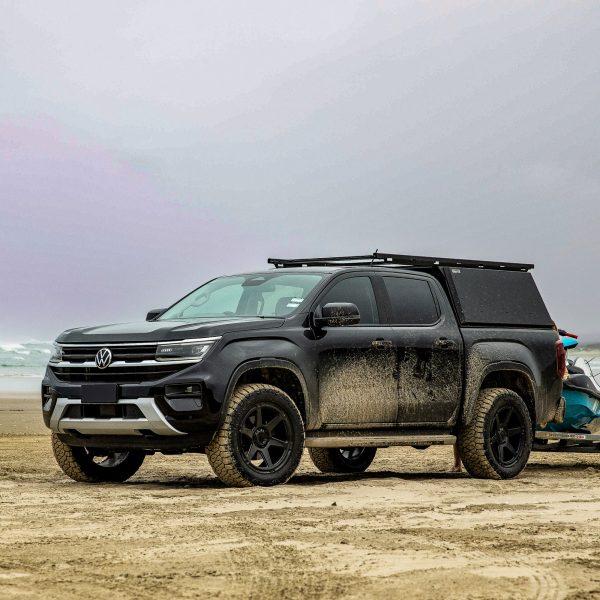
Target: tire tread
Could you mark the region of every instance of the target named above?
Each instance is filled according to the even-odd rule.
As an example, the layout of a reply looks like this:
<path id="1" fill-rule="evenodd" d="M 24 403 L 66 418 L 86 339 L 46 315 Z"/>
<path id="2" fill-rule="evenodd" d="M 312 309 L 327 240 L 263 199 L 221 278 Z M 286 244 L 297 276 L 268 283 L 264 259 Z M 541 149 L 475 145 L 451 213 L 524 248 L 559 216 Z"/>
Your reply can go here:
<path id="1" fill-rule="evenodd" d="M 229 401 L 224 421 L 210 443 L 206 448 L 206 454 L 208 461 L 216 476 L 226 485 L 237 487 L 252 487 L 255 483 L 242 473 L 237 464 L 231 449 L 234 431 L 231 425 L 234 413 L 240 404 L 246 399 L 249 394 L 262 392 L 267 390 L 285 396 L 296 410 L 301 422 L 301 416 L 296 406 L 289 396 L 279 388 L 268 384 L 245 384 L 236 388 Z M 276 483 L 284 483 L 292 476 L 291 472 L 288 478 L 277 481 Z"/>
<path id="2" fill-rule="evenodd" d="M 474 416 L 471 420 L 459 433 L 457 440 L 460 457 L 468 473 L 473 477 L 489 479 L 503 479 L 502 475 L 495 470 L 487 456 L 484 441 L 485 419 L 497 398 L 502 395 L 511 394 L 522 400 L 515 391 L 505 388 L 486 388 L 481 391 L 478 397 Z"/>
<path id="3" fill-rule="evenodd" d="M 85 449 L 80 447 L 73 447 L 61 441 L 56 433 L 51 433 L 51 442 L 53 453 L 60 468 L 66 475 L 75 481 L 85 483 L 122 482 L 128 479 L 136 473 L 144 461 L 145 455 L 140 451 L 130 451 L 123 463 L 112 467 L 103 467 L 93 464 L 93 460 L 85 454 Z"/>
<path id="4" fill-rule="evenodd" d="M 53 453 L 58 464 L 61 469 L 67 476 L 76 481 L 87 483 L 94 483 L 96 480 L 84 471 L 74 455 L 72 447 L 66 444 L 60 440 L 57 434 L 51 433 L 51 440 Z"/>
<path id="5" fill-rule="evenodd" d="M 360 466 L 355 465 L 352 467 L 345 462 L 339 453 L 340 448 L 324 448 L 312 447 L 308 449 L 310 457 L 314 465 L 323 473 L 342 473 L 347 474 L 364 472 L 371 465 L 376 453 L 376 449 L 367 449 L 367 458 L 363 457 Z"/>
<path id="6" fill-rule="evenodd" d="M 332 458 L 331 453 L 329 448 L 320 448 L 312 447 L 308 449 L 310 458 L 317 469 L 324 473 L 335 473 L 337 469 L 336 465 Z"/>

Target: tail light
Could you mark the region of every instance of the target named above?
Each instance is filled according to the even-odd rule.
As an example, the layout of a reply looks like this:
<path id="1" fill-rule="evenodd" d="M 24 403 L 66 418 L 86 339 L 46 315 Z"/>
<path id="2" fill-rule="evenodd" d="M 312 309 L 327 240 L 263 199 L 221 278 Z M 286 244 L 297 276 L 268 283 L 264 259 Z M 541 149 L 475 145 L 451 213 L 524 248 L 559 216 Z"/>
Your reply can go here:
<path id="1" fill-rule="evenodd" d="M 565 349 L 562 341 L 558 339 L 555 343 L 556 359 L 556 366 L 557 374 L 561 379 L 565 377 L 566 372 L 567 362 L 567 357 Z"/>

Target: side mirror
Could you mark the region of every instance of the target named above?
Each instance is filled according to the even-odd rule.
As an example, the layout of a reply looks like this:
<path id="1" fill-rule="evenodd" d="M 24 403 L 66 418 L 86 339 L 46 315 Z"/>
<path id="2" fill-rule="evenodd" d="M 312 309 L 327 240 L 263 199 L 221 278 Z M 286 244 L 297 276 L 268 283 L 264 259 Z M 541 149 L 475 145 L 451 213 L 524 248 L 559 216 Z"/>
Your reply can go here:
<path id="1" fill-rule="evenodd" d="M 323 306 L 321 310 L 321 316 L 315 318 L 315 325 L 322 326 L 338 327 L 342 326 L 355 325 L 360 322 L 360 314 L 356 305 L 352 303 L 328 303 Z"/>
<path id="2" fill-rule="evenodd" d="M 146 321 L 151 321 L 155 319 L 163 313 L 166 309 L 162 308 L 163 309 L 154 309 L 149 311 L 146 316 Z"/>

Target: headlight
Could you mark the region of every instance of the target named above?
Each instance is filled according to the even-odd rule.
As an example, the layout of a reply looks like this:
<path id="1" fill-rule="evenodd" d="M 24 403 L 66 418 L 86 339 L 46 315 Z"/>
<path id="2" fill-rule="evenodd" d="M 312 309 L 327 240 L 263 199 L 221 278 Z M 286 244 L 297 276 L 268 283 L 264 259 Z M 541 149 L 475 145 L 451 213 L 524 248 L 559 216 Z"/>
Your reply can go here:
<path id="1" fill-rule="evenodd" d="M 186 340 L 179 342 L 160 343 L 157 347 L 156 354 L 156 361 L 162 361 L 189 360 L 198 361 L 202 360 L 210 349 L 219 338 L 207 338 L 200 340 Z"/>
<path id="2" fill-rule="evenodd" d="M 58 362 L 62 361 L 63 355 L 63 347 L 55 342 L 52 349 L 51 355 L 49 360 L 52 362 Z"/>

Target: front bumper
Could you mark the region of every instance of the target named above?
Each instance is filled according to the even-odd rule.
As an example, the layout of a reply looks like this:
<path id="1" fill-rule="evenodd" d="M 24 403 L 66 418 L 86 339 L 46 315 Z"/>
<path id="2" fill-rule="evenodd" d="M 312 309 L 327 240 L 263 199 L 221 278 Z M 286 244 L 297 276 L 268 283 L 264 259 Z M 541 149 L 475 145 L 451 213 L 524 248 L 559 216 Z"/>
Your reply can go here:
<path id="1" fill-rule="evenodd" d="M 98 405 L 99 409 L 106 407 L 113 409 L 119 408 L 121 413 L 127 413 L 123 409 L 129 405 L 138 408 L 134 417 L 112 416 L 108 410 L 103 418 L 98 412 L 96 417 L 85 417 L 85 408 L 80 399 L 58 397 L 49 416 L 49 427 L 53 432 L 74 435 L 136 435 L 183 436 L 185 432 L 180 431 L 170 424 L 158 407 L 154 398 L 120 399 L 116 405 Z M 80 410 L 70 411 L 71 407 L 75 407 Z M 73 411 L 77 416 L 69 416 Z"/>
<path id="2" fill-rule="evenodd" d="M 175 451 L 206 447 L 217 429 L 220 418 L 221 405 L 215 401 L 211 390 L 206 384 L 210 373 L 201 373 L 196 367 L 183 370 L 159 381 L 119 384 L 117 403 L 95 404 L 82 403 L 82 385 L 59 380 L 51 369 L 47 369 L 42 385 L 42 412 L 45 424 L 66 443 L 88 447 L 137 448 Z M 200 398 L 189 398 L 171 397 L 168 386 L 188 386 L 201 387 Z"/>

